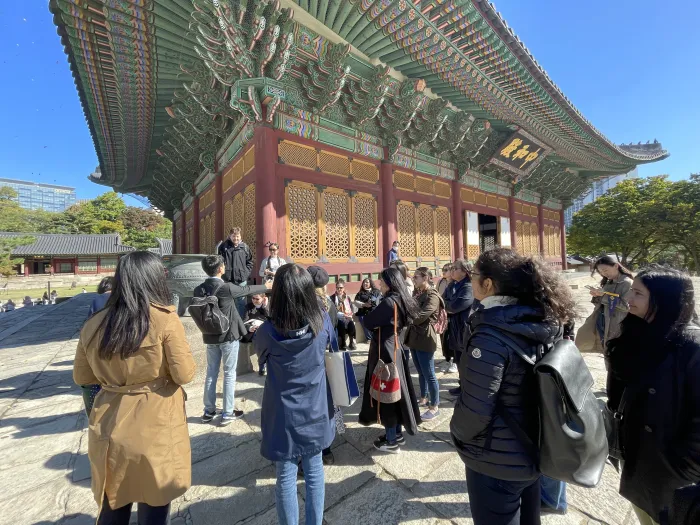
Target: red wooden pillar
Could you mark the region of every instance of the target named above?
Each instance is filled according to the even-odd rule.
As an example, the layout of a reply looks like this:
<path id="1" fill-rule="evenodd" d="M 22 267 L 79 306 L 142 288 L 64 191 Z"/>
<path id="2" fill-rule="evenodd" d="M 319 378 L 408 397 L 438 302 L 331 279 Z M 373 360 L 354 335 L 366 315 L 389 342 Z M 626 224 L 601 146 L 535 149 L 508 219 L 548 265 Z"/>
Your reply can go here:
<path id="1" fill-rule="evenodd" d="M 545 247 L 544 228 L 544 218 L 543 207 L 540 203 L 538 206 L 538 227 L 539 245 L 540 255 L 545 258 L 545 250 L 544 245 Z"/>
<path id="2" fill-rule="evenodd" d="M 96 273 L 99 274 L 101 273 L 101 258 L 99 255 L 97 258 L 97 268 Z"/>
<path id="3" fill-rule="evenodd" d="M 452 183 L 452 224 L 454 247 L 454 260 L 464 258 L 464 236 L 463 229 L 464 227 L 463 212 L 461 197 L 461 186 L 458 180 L 456 178 Z"/>
<path id="4" fill-rule="evenodd" d="M 383 246 L 380 247 L 381 259 L 386 264 L 386 254 L 392 246 L 394 241 L 398 240 L 397 223 L 397 203 L 395 195 L 393 180 L 393 165 L 389 162 L 383 161 L 381 164 L 380 175 L 382 194 L 382 214 L 380 226 L 382 229 L 382 238 Z"/>
<path id="5" fill-rule="evenodd" d="M 179 244 L 179 252 L 183 254 L 187 252 L 188 248 L 187 247 L 187 220 L 185 211 L 183 210 L 181 214 L 180 227 L 181 227 L 180 236 L 181 241 Z"/>
<path id="6" fill-rule="evenodd" d="M 215 231 L 215 245 L 224 239 L 223 226 L 224 226 L 223 207 L 223 177 L 219 175 L 215 180 L 215 223 L 214 227 Z"/>
<path id="7" fill-rule="evenodd" d="M 511 246 L 512 250 L 517 251 L 517 234 L 516 229 L 515 206 L 515 200 L 512 196 L 508 198 L 509 206 L 510 229 L 511 235 Z"/>
<path id="8" fill-rule="evenodd" d="M 24 275 L 25 277 L 30 275 L 28 260 L 26 258 L 24 261 Z"/>
<path id="9" fill-rule="evenodd" d="M 562 270 L 568 270 L 567 261 L 566 236 L 566 230 L 564 214 L 564 209 L 562 208 L 559 214 L 560 229 L 561 237 L 561 246 L 562 266 Z"/>
<path id="10" fill-rule="evenodd" d="M 199 197 L 195 196 L 193 204 L 193 244 L 193 253 L 199 253 L 200 249 L 200 219 L 199 214 L 200 210 L 199 201 Z"/>
<path id="11" fill-rule="evenodd" d="M 278 238 L 278 191 L 279 181 L 276 175 L 275 167 L 277 156 L 277 141 L 273 129 L 261 126 L 255 129 L 253 141 L 255 146 L 255 199 L 256 216 L 255 220 L 256 228 L 256 259 L 253 275 L 257 276 L 256 269 L 267 254 L 267 250 L 265 246 L 267 242 L 280 242 Z"/>

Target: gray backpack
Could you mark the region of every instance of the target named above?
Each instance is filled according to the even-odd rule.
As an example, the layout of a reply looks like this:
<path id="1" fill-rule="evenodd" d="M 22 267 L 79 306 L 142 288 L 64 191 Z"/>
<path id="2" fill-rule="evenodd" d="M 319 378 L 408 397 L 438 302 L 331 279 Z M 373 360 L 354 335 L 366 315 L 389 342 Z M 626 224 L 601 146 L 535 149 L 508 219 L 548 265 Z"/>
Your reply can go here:
<path id="1" fill-rule="evenodd" d="M 608 446 L 601 406 L 593 392 L 594 380 L 581 354 L 575 344 L 569 340 L 561 340 L 547 347 L 540 345 L 534 355 L 529 355 L 513 341 L 505 336 L 501 337 L 494 331 L 489 334 L 495 336 L 527 362 L 533 366 L 537 388 L 539 415 L 539 435 L 537 441 L 527 434 L 504 406 L 498 405 L 497 411 L 537 463 L 540 472 L 553 479 L 591 488 L 597 486 L 600 481 L 608 455 Z"/>

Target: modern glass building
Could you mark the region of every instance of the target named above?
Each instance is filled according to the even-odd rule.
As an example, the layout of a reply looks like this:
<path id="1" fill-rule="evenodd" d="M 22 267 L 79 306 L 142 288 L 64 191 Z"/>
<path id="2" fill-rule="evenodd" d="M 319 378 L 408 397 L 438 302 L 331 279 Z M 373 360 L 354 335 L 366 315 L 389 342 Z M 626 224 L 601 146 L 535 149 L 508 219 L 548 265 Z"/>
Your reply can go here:
<path id="1" fill-rule="evenodd" d="M 22 208 L 34 210 L 43 209 L 50 212 L 61 212 L 77 202 L 76 197 L 75 188 L 10 179 L 0 178 L 0 187 L 6 186 L 14 189 L 18 194 L 18 202 Z"/>

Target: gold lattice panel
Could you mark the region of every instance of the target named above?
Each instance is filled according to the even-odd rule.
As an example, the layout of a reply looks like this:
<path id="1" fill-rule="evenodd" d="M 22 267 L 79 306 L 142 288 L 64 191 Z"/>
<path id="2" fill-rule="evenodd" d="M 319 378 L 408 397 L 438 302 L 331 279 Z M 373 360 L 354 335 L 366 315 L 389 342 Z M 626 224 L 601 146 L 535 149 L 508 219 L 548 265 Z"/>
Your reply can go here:
<path id="1" fill-rule="evenodd" d="M 378 182 L 379 178 L 379 170 L 376 165 L 369 163 L 353 159 L 351 163 L 352 175 L 354 179 L 367 182 L 374 183 Z"/>
<path id="2" fill-rule="evenodd" d="M 554 253 L 557 257 L 562 255 L 561 250 L 561 231 L 559 228 L 555 228 L 555 248 Z"/>
<path id="3" fill-rule="evenodd" d="M 433 180 L 428 178 L 422 177 L 415 177 L 415 188 L 418 193 L 429 195 L 434 195 L 434 187 Z"/>
<path id="4" fill-rule="evenodd" d="M 346 259 L 350 257 L 350 243 L 348 199 L 347 195 L 333 192 L 326 192 L 322 193 L 323 201 L 324 218 L 325 228 L 325 254 L 328 259 Z"/>
<path id="5" fill-rule="evenodd" d="M 353 198 L 354 212 L 355 244 L 355 256 L 358 258 L 377 258 L 376 228 L 376 204 L 374 200 L 370 198 L 356 196 Z"/>
<path id="6" fill-rule="evenodd" d="M 348 157 L 328 152 L 328 151 L 321 150 L 318 154 L 318 165 L 321 172 L 322 172 L 345 177 L 349 177 L 351 173 L 351 162 Z"/>
<path id="7" fill-rule="evenodd" d="M 215 212 L 212 212 L 211 216 L 210 231 L 210 252 L 214 253 L 217 241 L 216 236 L 216 226 L 217 216 Z"/>
<path id="8" fill-rule="evenodd" d="M 205 253 L 205 244 L 206 237 L 204 234 L 206 230 L 205 229 L 205 223 L 204 218 L 200 219 L 199 230 L 199 253 Z"/>
<path id="9" fill-rule="evenodd" d="M 400 171 L 394 171 L 393 176 L 393 181 L 396 188 L 408 190 L 413 191 L 415 190 L 415 177 L 408 173 Z"/>
<path id="10" fill-rule="evenodd" d="M 185 213 L 185 220 L 186 224 L 190 222 L 193 218 L 193 207 L 191 207 L 187 209 Z"/>
<path id="11" fill-rule="evenodd" d="M 398 239 L 400 243 L 401 257 L 417 257 L 415 207 L 410 204 L 398 204 L 397 209 L 397 221 Z"/>
<path id="12" fill-rule="evenodd" d="M 255 201 L 255 186 L 252 184 L 245 188 L 244 194 L 244 220 L 242 228 L 243 230 L 243 239 L 250 248 L 252 254 L 255 256 L 256 250 L 256 227 L 255 218 L 256 214 Z M 276 239 L 271 239 L 268 241 L 276 241 Z"/>
<path id="13" fill-rule="evenodd" d="M 420 244 L 420 257 L 435 257 L 434 236 L 434 223 L 433 208 L 420 206 L 418 210 L 419 240 Z"/>
<path id="14" fill-rule="evenodd" d="M 525 240 L 524 227 L 522 221 L 516 221 L 516 250 L 518 254 L 525 255 Z"/>
<path id="15" fill-rule="evenodd" d="M 223 228 L 223 236 L 224 238 L 228 237 L 230 230 L 233 226 L 233 199 L 229 199 L 224 205 Z"/>
<path id="16" fill-rule="evenodd" d="M 437 234 L 437 257 L 451 257 L 451 247 L 452 243 L 451 230 L 450 212 L 448 209 L 439 207 L 435 211 Z"/>
<path id="17" fill-rule="evenodd" d="M 190 254 L 193 253 L 193 232 L 192 228 L 190 228 L 186 230 L 186 253 Z"/>
<path id="18" fill-rule="evenodd" d="M 539 236 L 538 227 L 537 223 L 532 222 L 534 223 L 530 223 L 530 250 L 532 255 L 537 255 L 540 253 L 539 244 Z"/>
<path id="19" fill-rule="evenodd" d="M 288 165 L 315 170 L 317 166 L 317 159 L 318 155 L 315 148 L 284 140 L 278 144 L 278 153 L 280 162 Z"/>
<path id="20" fill-rule="evenodd" d="M 318 233 L 316 189 L 297 185 L 291 185 L 287 187 L 288 203 L 287 217 L 290 242 L 289 254 L 292 259 L 299 260 L 316 260 L 318 255 Z"/>
<path id="21" fill-rule="evenodd" d="M 244 174 L 248 173 L 254 168 L 255 164 L 255 147 L 253 146 L 247 150 L 244 155 L 243 162 L 244 170 Z"/>
<path id="22" fill-rule="evenodd" d="M 434 191 L 436 196 L 445 198 L 449 198 L 452 196 L 451 189 L 451 184 L 445 182 L 439 181 L 434 181 Z"/>
<path id="23" fill-rule="evenodd" d="M 243 193 L 241 192 L 236 195 L 233 199 L 232 212 L 232 227 L 237 227 L 242 229 L 244 225 L 244 204 Z M 225 232 L 227 237 L 229 235 L 230 229 Z"/>
<path id="24" fill-rule="evenodd" d="M 480 250 L 479 246 L 475 245 L 468 245 L 467 250 L 467 260 L 472 261 L 473 261 L 477 260 L 480 254 Z"/>

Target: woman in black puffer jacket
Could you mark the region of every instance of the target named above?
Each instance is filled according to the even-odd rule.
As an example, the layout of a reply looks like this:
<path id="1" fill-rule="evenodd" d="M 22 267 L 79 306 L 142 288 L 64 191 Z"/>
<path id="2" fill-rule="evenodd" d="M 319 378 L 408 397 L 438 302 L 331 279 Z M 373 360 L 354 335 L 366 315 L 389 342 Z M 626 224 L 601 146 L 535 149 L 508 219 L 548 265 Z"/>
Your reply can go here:
<path id="1" fill-rule="evenodd" d="M 552 344 L 562 336 L 564 322 L 575 317 L 575 303 L 567 286 L 555 273 L 538 260 L 521 256 L 509 249 L 497 248 L 482 254 L 476 263 L 472 281 L 474 297 L 481 303 L 470 319 L 471 336 L 459 365 L 461 393 L 456 405 L 450 427 L 452 438 L 467 468 L 467 482 L 472 515 L 475 525 L 531 525 L 540 523 L 540 477 L 535 459 L 528 454 L 526 445 L 521 443 L 501 415 L 505 409 L 524 430 L 534 436 L 536 432 L 537 395 L 532 366 L 499 341 L 506 336 L 523 349 L 533 353 L 536 346 Z"/>

